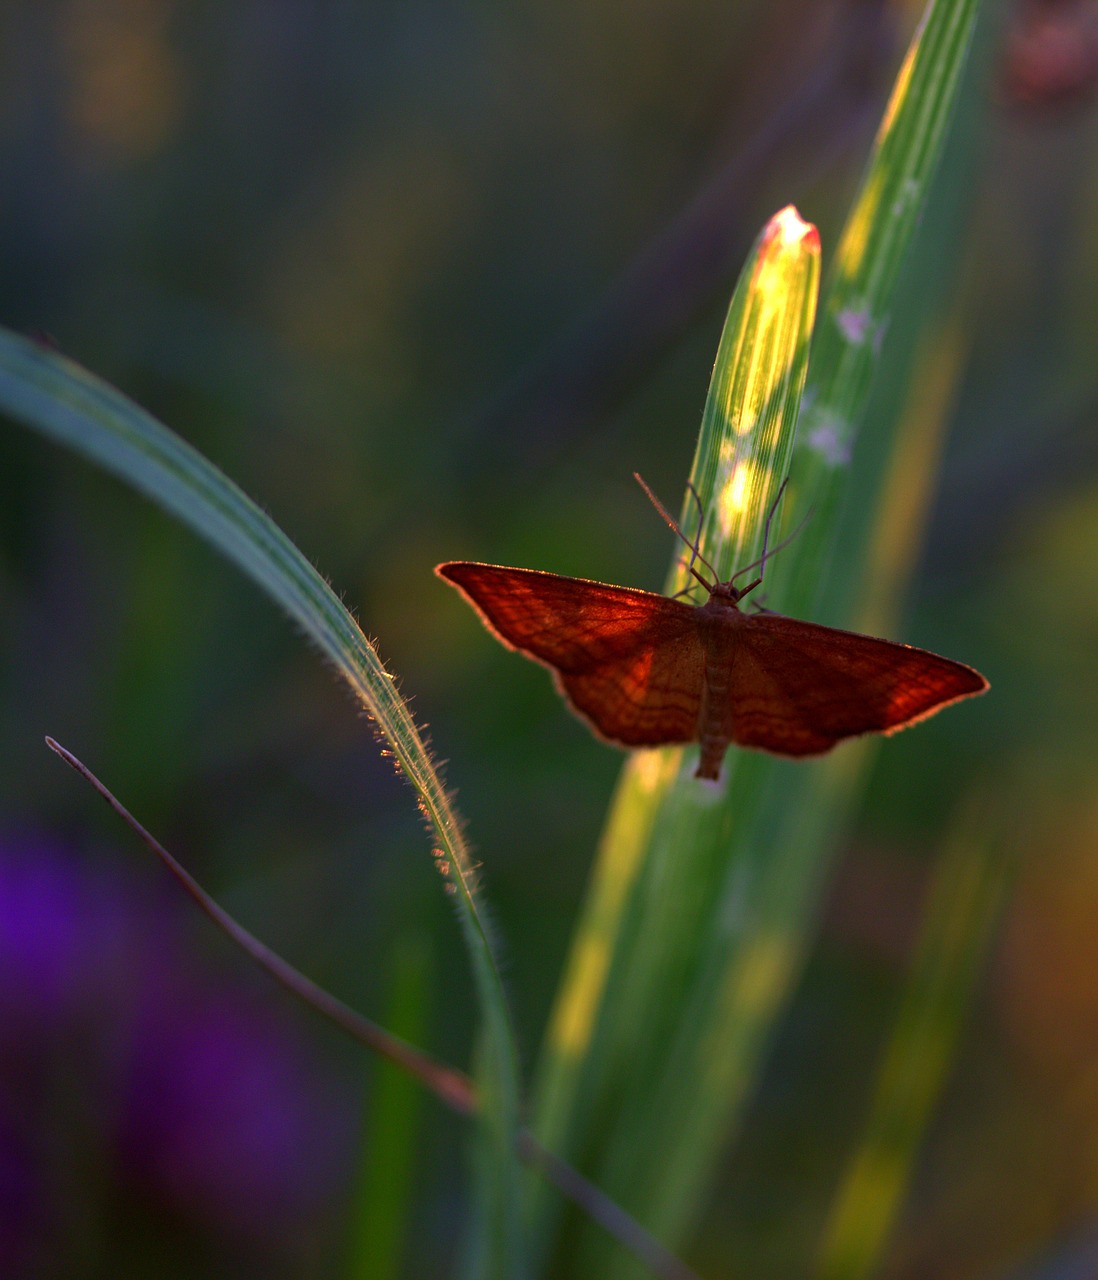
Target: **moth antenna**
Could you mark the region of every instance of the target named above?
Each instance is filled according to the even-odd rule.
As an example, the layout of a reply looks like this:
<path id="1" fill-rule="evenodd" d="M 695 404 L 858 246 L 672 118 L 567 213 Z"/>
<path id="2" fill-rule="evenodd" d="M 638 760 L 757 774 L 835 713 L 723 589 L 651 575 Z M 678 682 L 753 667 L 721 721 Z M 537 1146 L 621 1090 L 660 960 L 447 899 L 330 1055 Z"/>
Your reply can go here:
<path id="1" fill-rule="evenodd" d="M 682 597 L 687 597 L 693 605 L 696 601 L 691 597 L 691 593 L 697 589 L 696 584 L 692 583 L 667 598 L 672 599 L 678 599 Z"/>
<path id="2" fill-rule="evenodd" d="M 681 597 L 690 597 L 690 593 L 696 590 L 696 584 L 692 582 L 667 598 L 673 599 L 677 599 Z M 685 556 L 679 558 L 678 562 L 681 568 L 693 574 L 693 569 Z M 695 603 L 694 599 L 690 599 L 690 603 Z"/>
<path id="3" fill-rule="evenodd" d="M 737 577 L 758 567 L 760 571 L 759 576 L 753 583 L 739 591 L 739 598 L 747 594 L 762 582 L 767 559 L 786 547 L 798 536 L 814 513 L 814 509 L 810 509 L 794 530 L 784 539 L 772 549 L 768 549 L 768 544 L 771 525 L 777 506 L 788 483 L 788 475 L 780 486 L 767 518 L 764 533 L 763 551 L 760 557 L 737 570 L 728 581 L 733 583 Z"/>
<path id="4" fill-rule="evenodd" d="M 712 584 L 699 574 L 693 566 L 695 559 L 699 560 L 713 577 L 714 582 L 719 580 L 715 570 L 701 554 L 698 546 L 701 530 L 701 520 L 699 519 L 698 538 L 692 542 L 682 531 L 680 527 L 640 475 L 634 471 L 634 477 L 652 504 L 668 526 L 691 550 L 691 558 L 686 570 L 709 591 L 713 589 Z M 693 486 L 689 485 L 690 490 L 695 498 L 701 512 L 701 502 Z"/>
<path id="5" fill-rule="evenodd" d="M 781 499 L 788 484 L 788 474 L 781 483 L 767 516 L 764 532 L 763 546 L 760 561 L 760 581 L 764 575 L 771 525 Z"/>
<path id="6" fill-rule="evenodd" d="M 688 574 L 692 574 L 695 560 L 699 553 L 700 540 L 704 518 L 704 508 L 697 490 L 692 482 L 688 480 L 687 488 L 694 500 L 698 511 L 698 522 L 694 541 L 692 545 L 690 561 L 686 567 Z"/>

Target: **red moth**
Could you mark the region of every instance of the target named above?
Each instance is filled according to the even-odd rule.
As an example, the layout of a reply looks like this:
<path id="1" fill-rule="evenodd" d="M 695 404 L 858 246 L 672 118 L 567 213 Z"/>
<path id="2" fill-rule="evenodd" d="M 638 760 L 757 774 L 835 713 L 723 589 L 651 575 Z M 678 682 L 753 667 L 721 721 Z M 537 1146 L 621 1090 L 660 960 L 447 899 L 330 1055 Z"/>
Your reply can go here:
<path id="1" fill-rule="evenodd" d="M 739 602 L 761 582 L 766 557 L 765 542 L 759 577 L 743 588 L 718 580 L 708 581 L 692 566 L 698 552 L 646 487 L 663 518 L 693 547 L 689 571 L 710 594 L 702 606 L 640 590 L 537 571 L 469 562 L 441 563 L 435 572 L 457 587 L 500 641 L 550 668 L 567 703 L 603 738 L 631 749 L 700 742 L 697 777 L 716 779 L 729 743 L 798 758 L 825 753 L 843 739 L 871 732 L 890 733 L 919 721 L 957 700 L 985 692 L 989 683 L 974 669 L 925 650 L 763 611 L 745 614 Z"/>

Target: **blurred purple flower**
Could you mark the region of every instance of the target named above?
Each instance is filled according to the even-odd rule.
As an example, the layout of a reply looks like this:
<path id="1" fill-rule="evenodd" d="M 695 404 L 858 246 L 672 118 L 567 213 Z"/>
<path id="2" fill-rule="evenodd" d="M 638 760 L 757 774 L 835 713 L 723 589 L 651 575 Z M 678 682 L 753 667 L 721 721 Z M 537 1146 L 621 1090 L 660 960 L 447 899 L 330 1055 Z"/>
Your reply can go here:
<path id="1" fill-rule="evenodd" d="M 270 1011 L 238 995 L 221 995 L 170 979 L 145 992 L 145 1007 L 137 1023 L 122 1114 L 119 1149 L 130 1168 L 177 1209 L 226 1230 L 262 1238 L 317 1211 L 333 1199 L 338 1185 L 340 1108 L 321 1093 L 315 1063 Z"/>
<path id="2" fill-rule="evenodd" d="M 122 882 L 86 867 L 54 846 L 34 838 L 0 838 L 0 1044 L 16 1038 L 16 1032 L 68 1026 L 91 1013 L 97 1013 L 127 997 L 123 957 L 133 958 L 138 939 L 136 904 Z"/>
<path id="3" fill-rule="evenodd" d="M 81 1186 L 76 1169 L 116 1170 L 120 1180 L 113 1192 L 139 1214 L 154 1206 L 198 1233 L 263 1242 L 268 1249 L 315 1230 L 320 1212 L 338 1200 L 350 1163 L 346 1136 L 357 1127 L 350 1107 L 273 997 L 270 1004 L 197 962 L 182 927 L 188 908 L 150 892 L 145 882 L 99 866 L 39 837 L 0 837 L 0 1276 L 64 1274 L 65 1223 L 84 1222 L 104 1198 L 102 1185 Z"/>

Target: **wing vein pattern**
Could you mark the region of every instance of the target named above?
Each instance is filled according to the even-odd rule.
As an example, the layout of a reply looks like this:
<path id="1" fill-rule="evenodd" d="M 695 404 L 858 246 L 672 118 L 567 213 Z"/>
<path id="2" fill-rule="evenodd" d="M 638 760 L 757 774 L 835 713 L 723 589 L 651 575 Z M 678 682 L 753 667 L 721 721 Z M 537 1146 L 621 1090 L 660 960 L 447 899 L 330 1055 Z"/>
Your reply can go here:
<path id="1" fill-rule="evenodd" d="M 704 653 L 692 606 L 657 594 L 538 571 L 458 562 L 440 566 L 438 573 L 460 589 L 500 641 L 549 667 L 568 702 L 603 738 L 628 746 L 651 746 L 695 740 L 704 676 Z"/>

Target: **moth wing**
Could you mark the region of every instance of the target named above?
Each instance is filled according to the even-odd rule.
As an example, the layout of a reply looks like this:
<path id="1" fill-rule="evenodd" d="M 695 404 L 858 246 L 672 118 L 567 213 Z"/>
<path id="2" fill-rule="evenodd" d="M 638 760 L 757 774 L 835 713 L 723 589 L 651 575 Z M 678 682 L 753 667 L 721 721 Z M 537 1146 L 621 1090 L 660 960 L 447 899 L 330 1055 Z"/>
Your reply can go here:
<path id="1" fill-rule="evenodd" d="M 819 755 L 846 738 L 870 732 L 892 733 L 928 716 L 955 701 L 986 691 L 988 682 L 973 668 L 918 648 L 768 613 L 748 616 L 730 680 L 729 737 L 741 745 L 792 756 Z"/>
<path id="2" fill-rule="evenodd" d="M 704 673 L 704 655 L 693 606 L 652 593 L 538 571 L 453 561 L 439 566 L 435 572 L 458 588 L 499 640 L 552 669 L 558 687 L 574 710 L 602 737 L 630 748 L 693 741 L 696 737 Z"/>

